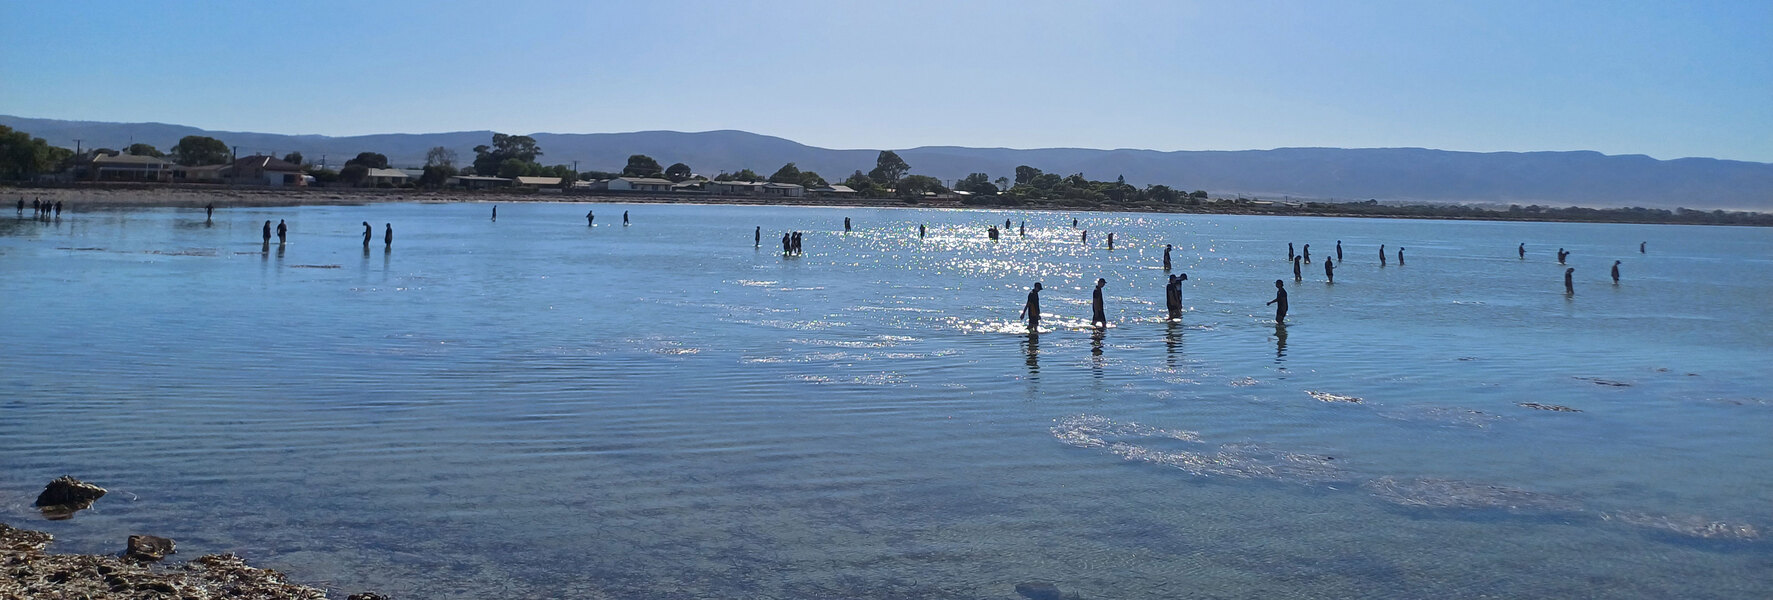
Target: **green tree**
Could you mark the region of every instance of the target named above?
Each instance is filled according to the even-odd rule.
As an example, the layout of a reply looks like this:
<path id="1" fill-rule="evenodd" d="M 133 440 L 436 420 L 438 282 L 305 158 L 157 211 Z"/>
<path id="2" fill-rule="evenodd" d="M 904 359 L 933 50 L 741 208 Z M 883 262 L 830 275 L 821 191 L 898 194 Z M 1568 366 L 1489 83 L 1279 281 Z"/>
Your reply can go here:
<path id="1" fill-rule="evenodd" d="M 73 156 L 72 150 L 49 145 L 46 140 L 0 125 L 0 179 L 27 179 L 41 173 L 50 171 Z"/>
<path id="2" fill-rule="evenodd" d="M 898 196 L 915 198 L 921 196 L 926 192 L 941 192 L 945 190 L 940 181 L 934 177 L 922 175 L 907 175 L 900 179 L 897 186 Z"/>
<path id="3" fill-rule="evenodd" d="M 678 162 L 673 164 L 665 169 L 664 174 L 665 178 L 673 182 L 680 182 L 689 179 L 693 174 L 691 168 L 682 162 Z"/>
<path id="4" fill-rule="evenodd" d="M 990 182 L 989 176 L 985 173 L 980 172 L 970 174 L 955 184 L 955 189 L 979 195 L 994 195 L 998 193 L 998 188 Z"/>
<path id="5" fill-rule="evenodd" d="M 734 173 L 723 173 L 715 178 L 716 181 L 737 181 L 756 182 L 764 179 L 753 171 L 747 168 Z"/>
<path id="6" fill-rule="evenodd" d="M 307 173 L 314 177 L 317 183 L 332 183 L 340 180 L 340 173 L 327 168 L 319 168 Z"/>
<path id="7" fill-rule="evenodd" d="M 1034 180 L 1042 174 L 1042 170 L 1029 166 L 1023 165 L 1015 167 L 1015 178 L 1014 183 L 1017 185 L 1032 185 Z"/>
<path id="8" fill-rule="evenodd" d="M 186 166 L 208 165 L 219 164 L 230 162 L 231 153 L 229 148 L 223 141 L 210 137 L 193 135 L 183 137 L 172 149 L 171 153 L 177 163 Z"/>
<path id="9" fill-rule="evenodd" d="M 388 168 L 388 160 L 386 156 L 379 153 L 369 152 L 362 152 L 355 157 L 346 161 L 345 166 L 360 165 L 370 168 L 383 169 Z"/>
<path id="10" fill-rule="evenodd" d="M 507 178 L 511 178 L 529 175 L 528 167 L 540 167 L 532 162 L 527 162 L 515 157 L 505 159 L 498 164 L 495 171 L 498 177 Z"/>
<path id="11" fill-rule="evenodd" d="M 420 185 L 433 188 L 441 187 L 447 183 L 449 178 L 455 175 L 455 170 L 452 166 L 442 165 L 428 165 L 424 167 L 423 172 L 419 180 Z"/>
<path id="12" fill-rule="evenodd" d="M 125 149 L 128 154 L 140 156 L 149 156 L 157 158 L 164 158 L 165 154 L 150 144 L 144 143 L 133 143 Z"/>
<path id="13" fill-rule="evenodd" d="M 821 176 L 815 172 L 811 171 L 802 171 L 799 179 L 796 183 L 808 188 L 815 188 L 827 186 L 828 182 Z"/>
<path id="14" fill-rule="evenodd" d="M 339 180 L 354 186 L 361 184 L 368 177 L 368 167 L 362 164 L 349 164 L 349 163 L 339 171 Z"/>
<path id="15" fill-rule="evenodd" d="M 630 156 L 623 170 L 624 176 L 637 177 L 656 177 L 662 175 L 663 170 L 658 161 L 649 156 L 638 154 Z"/>
<path id="16" fill-rule="evenodd" d="M 1196 190 L 1188 195 L 1192 198 L 1199 199 L 1203 200 L 1208 198 L 1209 194 L 1203 190 Z"/>
<path id="17" fill-rule="evenodd" d="M 457 158 L 456 152 L 440 145 L 427 150 L 425 167 L 442 167 L 447 168 L 453 172 L 455 162 Z"/>
<path id="18" fill-rule="evenodd" d="M 995 180 L 996 186 L 1001 190 L 1006 190 L 1011 187 L 1009 178 L 1004 177 L 1000 177 Z"/>
<path id="19" fill-rule="evenodd" d="M 794 162 L 789 162 L 769 177 L 768 181 L 772 183 L 787 183 L 796 184 L 800 182 L 801 172 Z"/>
<path id="20" fill-rule="evenodd" d="M 910 166 L 894 152 L 889 150 L 882 150 L 877 157 L 877 166 L 867 174 L 874 181 L 883 185 L 892 185 L 899 181 L 909 171 Z"/>
<path id="21" fill-rule="evenodd" d="M 482 175 L 489 175 L 501 172 L 503 162 L 508 159 L 515 159 L 523 163 L 533 163 L 535 159 L 543 154 L 533 138 L 526 136 L 520 136 L 495 133 L 492 139 L 492 146 L 482 145 L 473 148 L 476 155 L 473 165 L 475 172 Z"/>
<path id="22" fill-rule="evenodd" d="M 281 159 L 297 166 L 301 166 L 305 164 L 304 156 L 299 152 L 290 152 Z"/>

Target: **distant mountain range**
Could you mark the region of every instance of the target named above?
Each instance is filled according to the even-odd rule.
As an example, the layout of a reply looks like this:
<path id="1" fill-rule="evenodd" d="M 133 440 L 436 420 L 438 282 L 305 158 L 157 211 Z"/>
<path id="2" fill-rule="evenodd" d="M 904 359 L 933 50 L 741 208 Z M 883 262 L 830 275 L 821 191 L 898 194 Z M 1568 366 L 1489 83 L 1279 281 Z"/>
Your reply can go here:
<path id="1" fill-rule="evenodd" d="M 1027 165 L 1062 175 L 1082 172 L 1087 178 L 1109 180 L 1121 175 L 1133 185 L 1162 184 L 1181 189 L 1265 198 L 1454 202 L 1560 206 L 1677 208 L 1773 211 L 1773 164 L 1700 158 L 1658 160 L 1639 155 L 1605 155 L 1594 152 L 1473 153 L 1412 148 L 1357 149 L 1311 148 L 1235 151 L 1185 151 L 934 147 L 894 149 L 916 172 L 949 181 L 980 171 L 996 177 L 1013 177 L 1016 165 Z M 731 130 L 690 133 L 662 131 L 594 134 L 534 133 L 545 164 L 578 164 L 581 170 L 619 171 L 630 154 L 647 154 L 665 165 L 681 161 L 705 176 L 747 168 L 766 176 L 790 161 L 835 181 L 872 168 L 879 150 L 839 150 L 814 147 L 776 137 Z M 187 135 L 207 135 L 238 147 L 241 154 L 301 152 L 311 162 L 324 158 L 334 168 L 361 151 L 384 153 L 395 166 L 422 166 L 426 150 L 440 145 L 457 151 L 463 164 L 471 162 L 473 146 L 490 143 L 491 131 L 337 137 L 214 131 L 157 123 L 112 123 L 39 119 L 0 115 L 0 123 L 63 146 L 122 148 L 133 142 L 144 142 L 166 151 Z"/>

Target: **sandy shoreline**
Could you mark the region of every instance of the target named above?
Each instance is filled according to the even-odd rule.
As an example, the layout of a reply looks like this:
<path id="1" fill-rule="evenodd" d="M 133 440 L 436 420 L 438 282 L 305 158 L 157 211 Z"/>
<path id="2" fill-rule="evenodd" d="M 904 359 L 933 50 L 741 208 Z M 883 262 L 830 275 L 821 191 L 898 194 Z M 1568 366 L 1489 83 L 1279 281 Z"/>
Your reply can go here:
<path id="1" fill-rule="evenodd" d="M 1236 204 L 1175 205 L 1150 202 L 1126 205 L 1099 204 L 1082 201 L 1045 201 L 1006 205 L 968 205 L 952 200 L 921 200 L 913 202 L 894 198 L 804 198 L 666 195 L 635 193 L 538 193 L 534 192 L 347 188 L 280 189 L 262 187 L 133 185 L 123 186 L 33 187 L 0 187 L 0 211 L 23 200 L 28 210 L 33 199 L 64 203 L 64 212 L 172 207 L 199 210 L 212 203 L 218 208 L 303 206 L 314 205 L 364 205 L 378 203 L 594 203 L 896 208 L 1063 212 L 1109 212 L 1169 214 L 1229 215 L 1519 222 L 1560 222 L 1762 226 L 1773 225 L 1766 215 L 1758 215 L 1759 222 L 1697 222 L 1646 217 L 1587 218 L 1491 211 L 1463 214 L 1412 214 L 1402 206 L 1397 213 L 1345 212 L 1328 205 L 1329 209 Z"/>

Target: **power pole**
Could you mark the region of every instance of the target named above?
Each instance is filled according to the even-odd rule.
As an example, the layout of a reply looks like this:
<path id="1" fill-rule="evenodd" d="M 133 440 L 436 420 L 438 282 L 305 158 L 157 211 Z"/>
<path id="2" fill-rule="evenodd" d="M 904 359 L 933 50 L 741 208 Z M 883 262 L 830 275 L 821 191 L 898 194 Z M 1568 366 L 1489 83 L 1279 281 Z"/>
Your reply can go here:
<path id="1" fill-rule="evenodd" d="M 81 153 L 81 144 L 82 140 L 78 138 L 73 139 L 76 143 L 77 148 L 76 151 L 76 156 L 79 156 Z"/>

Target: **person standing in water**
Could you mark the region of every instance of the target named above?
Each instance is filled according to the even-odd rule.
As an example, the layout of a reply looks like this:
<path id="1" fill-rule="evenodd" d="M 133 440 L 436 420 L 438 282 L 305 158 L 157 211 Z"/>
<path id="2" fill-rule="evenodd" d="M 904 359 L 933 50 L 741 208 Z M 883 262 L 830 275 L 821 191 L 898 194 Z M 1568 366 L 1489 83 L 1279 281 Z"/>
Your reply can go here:
<path id="1" fill-rule="evenodd" d="M 1114 249 L 1114 235 L 1116 235 L 1112 232 L 1108 234 L 1107 243 L 1107 249 L 1111 251 Z"/>
<path id="2" fill-rule="evenodd" d="M 1026 237 L 1026 225 L 1025 221 L 1020 222 L 1018 227 L 1019 231 L 1019 237 Z"/>
<path id="3" fill-rule="evenodd" d="M 1324 264 L 1324 269 L 1326 274 L 1327 282 L 1333 284 L 1334 280 L 1334 262 L 1332 259 L 1326 258 Z"/>
<path id="4" fill-rule="evenodd" d="M 496 204 L 492 206 L 491 216 L 491 220 L 496 221 L 497 217 L 497 206 Z"/>
<path id="5" fill-rule="evenodd" d="M 846 233 L 851 231 L 851 222 L 849 217 L 845 217 L 844 222 L 844 229 Z"/>
<path id="6" fill-rule="evenodd" d="M 1641 254 L 1646 253 L 1646 246 L 1647 242 L 1640 242 L 1640 252 Z"/>
<path id="7" fill-rule="evenodd" d="M 1611 269 L 1611 276 L 1612 280 L 1615 285 L 1619 284 L 1620 274 L 1619 267 L 1622 261 L 1616 260 Z"/>
<path id="8" fill-rule="evenodd" d="M 1072 224 L 1071 224 L 1073 228 L 1077 228 L 1078 224 L 1078 220 L 1074 217 L 1072 220 Z"/>
<path id="9" fill-rule="evenodd" d="M 1565 264 L 1568 253 L 1563 248 L 1559 248 L 1557 252 L 1557 258 L 1558 264 L 1563 265 Z"/>
<path id="10" fill-rule="evenodd" d="M 758 225 L 754 231 L 754 247 L 761 247 L 761 227 Z"/>
<path id="11" fill-rule="evenodd" d="M 206 207 L 206 220 L 209 220 L 213 218 L 214 206 L 212 201 Z M 22 210 L 22 199 L 21 201 L 21 212 Z"/>
<path id="12" fill-rule="evenodd" d="M 1088 230 L 1082 230 L 1080 239 L 1082 244 L 1088 246 Z"/>
<path id="13" fill-rule="evenodd" d="M 918 234 L 920 239 L 924 238 L 926 234 L 926 227 L 923 223 L 919 225 Z"/>
<path id="14" fill-rule="evenodd" d="M 1304 264 L 1311 264 L 1311 260 L 1309 252 L 1310 244 L 1304 244 L 1301 250 L 1301 255 L 1303 259 Z"/>
<path id="15" fill-rule="evenodd" d="M 1517 251 L 1519 258 L 1524 260 L 1526 252 L 1525 253 L 1524 243 L 1520 243 L 1517 249 Z"/>
<path id="16" fill-rule="evenodd" d="M 22 211 L 24 207 L 24 200 L 22 195 L 17 202 L 17 213 L 22 215 Z M 213 212 L 213 208 L 211 208 L 211 212 Z M 213 204 L 210 205 L 213 207 Z"/>
<path id="17" fill-rule="evenodd" d="M 785 256 L 790 254 L 792 249 L 790 234 L 785 232 L 782 237 L 782 242 L 783 252 Z"/>
<path id="18" fill-rule="evenodd" d="M 1102 290 L 1106 283 L 1105 279 L 1099 278 L 1096 283 L 1092 296 L 1092 326 L 1099 328 L 1106 328 L 1108 324 L 1105 314 L 1104 300 Z"/>
<path id="19" fill-rule="evenodd" d="M 384 239 L 385 248 L 391 248 L 392 239 L 394 234 L 390 223 L 385 224 Z"/>
<path id="20" fill-rule="evenodd" d="M 1342 245 L 1340 239 L 1336 243 L 1336 261 L 1341 262 L 1344 260 L 1343 257 Z"/>
<path id="21" fill-rule="evenodd" d="M 1294 247 L 1294 243 L 1288 242 L 1288 249 L 1287 258 L 1290 263 L 1295 259 L 1297 255 Z"/>
<path id="22" fill-rule="evenodd" d="M 1405 266 L 1405 261 L 1404 252 L 1405 248 L 1400 247 L 1397 252 L 1397 260 L 1400 266 Z"/>
<path id="23" fill-rule="evenodd" d="M 1379 250 L 1379 256 L 1381 263 L 1382 267 L 1386 266 L 1387 262 L 1387 255 L 1385 249 L 1385 245 L 1382 244 Z"/>
<path id="24" fill-rule="evenodd" d="M 280 219 L 276 231 L 280 246 L 281 245 L 286 243 L 287 230 L 288 230 L 287 226 L 284 220 Z"/>
<path id="25" fill-rule="evenodd" d="M 1176 318 L 1179 311 L 1178 303 L 1177 288 L 1178 281 L 1176 275 L 1168 275 L 1164 289 L 1166 312 L 1167 318 L 1172 320 Z"/>
<path id="26" fill-rule="evenodd" d="M 1164 270 L 1169 271 L 1172 267 L 1171 255 L 1172 245 L 1167 243 L 1164 248 L 1162 265 Z"/>
<path id="27" fill-rule="evenodd" d="M 586 214 L 587 219 L 588 227 L 594 226 L 594 211 L 588 209 L 587 216 Z"/>
<path id="28" fill-rule="evenodd" d="M 268 244 L 271 237 L 271 224 L 269 220 L 265 220 L 262 230 L 262 238 L 264 243 Z"/>
<path id="29" fill-rule="evenodd" d="M 1573 268 L 1567 268 L 1564 277 L 1564 283 L 1567 295 L 1573 295 L 1574 292 L 1573 287 Z"/>
<path id="30" fill-rule="evenodd" d="M 1276 305 L 1276 313 L 1275 320 L 1277 324 L 1283 323 L 1288 310 L 1288 303 L 1287 294 L 1282 280 L 1277 279 L 1274 283 L 1276 290 L 1276 295 L 1274 299 L 1269 301 L 1264 305 Z"/>
<path id="31" fill-rule="evenodd" d="M 1292 258 L 1293 266 L 1293 272 L 1296 282 L 1302 281 L 1301 266 L 1301 258 L 1297 256 Z"/>
<path id="32" fill-rule="evenodd" d="M 1041 282 L 1035 282 L 1027 296 L 1026 302 L 1019 319 L 1027 319 L 1029 333 L 1037 333 L 1040 319 L 1040 305 L 1039 292 L 1043 289 Z"/>
<path id="33" fill-rule="evenodd" d="M 625 210 L 623 213 L 623 225 L 626 226 L 630 225 L 628 211 Z"/>

